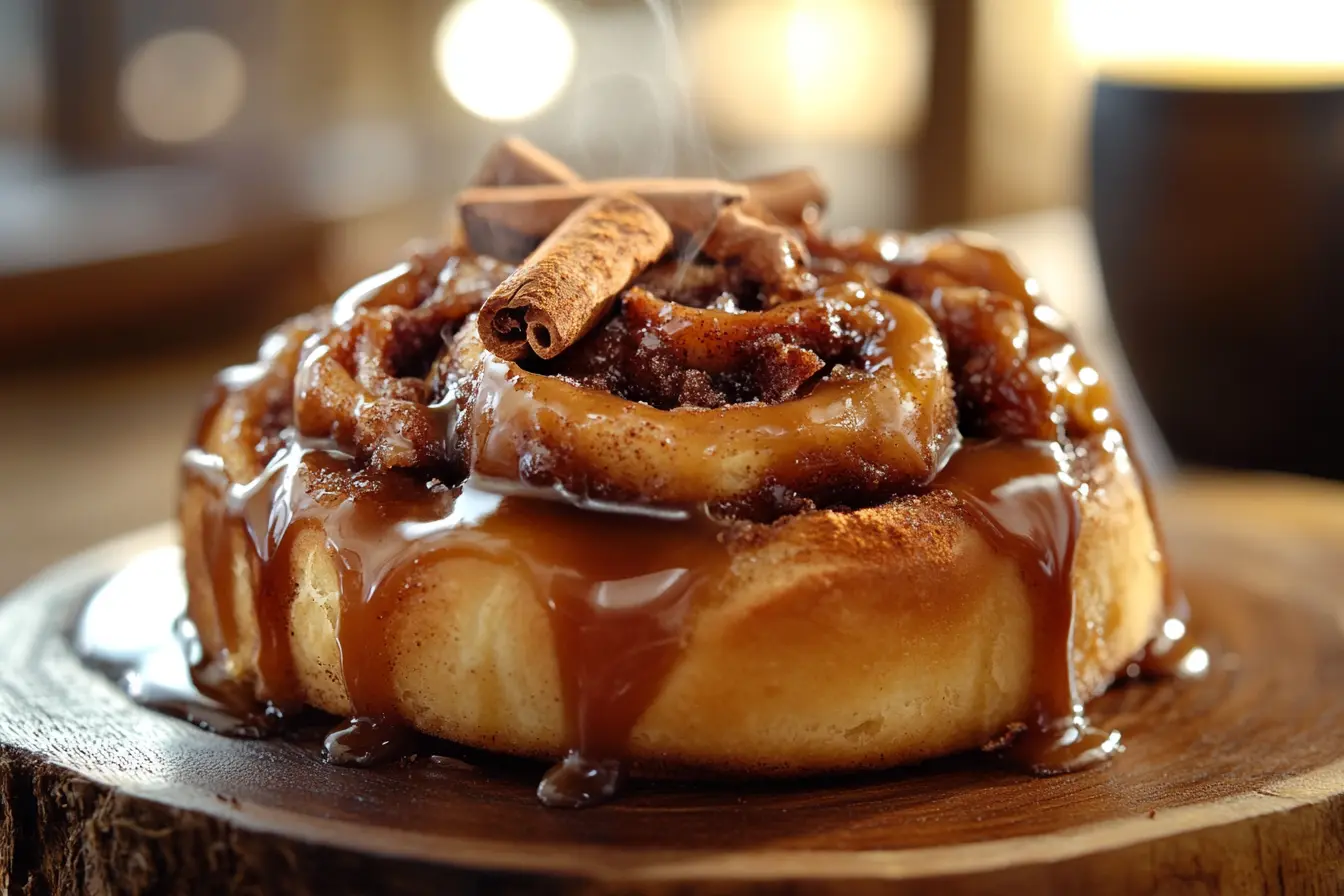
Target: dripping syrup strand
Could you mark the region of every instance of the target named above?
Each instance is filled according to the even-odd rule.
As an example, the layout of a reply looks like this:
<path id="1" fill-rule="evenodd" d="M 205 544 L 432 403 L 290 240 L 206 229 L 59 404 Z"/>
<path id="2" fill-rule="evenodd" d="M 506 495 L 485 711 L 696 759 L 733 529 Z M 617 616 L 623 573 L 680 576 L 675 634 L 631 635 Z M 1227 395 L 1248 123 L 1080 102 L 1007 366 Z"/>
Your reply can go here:
<path id="1" fill-rule="evenodd" d="M 1012 257 L 1000 248 L 983 244 L 976 236 L 943 231 L 920 235 L 875 232 L 828 241 L 809 228 L 809 246 L 817 256 L 835 258 L 849 264 L 845 276 L 862 278 L 876 274 L 883 283 L 919 297 L 947 284 L 973 285 L 1008 295 L 1022 303 L 1032 327 L 1050 335 L 1044 341 L 1071 350 L 1065 365 L 1050 364 L 1040 372 L 1055 379 L 1056 395 L 1072 403 L 1060 441 L 1066 445 L 1070 429 L 1097 434 L 1112 430 L 1120 435 L 1122 447 L 1133 443 L 1130 428 L 1116 411 L 1109 385 L 1097 376 L 1057 311 L 1042 300 L 1036 281 L 1024 275 Z M 1167 552 L 1164 530 L 1149 471 L 1139 458 L 1126 452 L 1125 458 L 1135 471 L 1155 536 L 1154 561 L 1161 577 L 1163 617 L 1156 621 L 1158 633 L 1126 672 L 1131 676 L 1199 676 L 1207 666 L 1208 654 L 1190 634 L 1188 604 L 1175 578 Z M 1056 416 L 1066 408 L 1057 403 Z"/>
<path id="2" fill-rule="evenodd" d="M 219 623 L 225 654 L 213 662 L 228 662 L 228 655 L 242 649 L 238 621 L 240 588 L 250 595 L 257 626 L 254 664 L 258 674 L 256 697 L 281 709 L 296 709 L 302 702 L 294 670 L 288 634 L 288 608 L 293 595 L 289 577 L 295 542 L 302 528 L 296 525 L 296 508 L 305 501 L 306 491 L 298 478 L 308 449 L 291 442 L 275 454 L 256 478 L 246 483 L 231 483 L 224 474 L 222 460 L 195 448 L 187 450 L 183 461 L 187 488 L 202 491 L 201 531 L 215 620 Z M 206 667 L 197 671 L 198 687 L 208 694 L 218 689 L 219 670 Z M 246 575 L 239 576 L 234 552 L 242 548 Z"/>
<path id="3" fill-rule="evenodd" d="M 376 729 L 391 743 L 402 739 L 390 733 L 401 726 L 387 642 L 388 624 L 411 569 L 464 554 L 521 572 L 548 610 L 560 666 L 568 740 L 587 767 L 605 771 L 614 783 L 630 732 L 653 698 L 680 651 L 685 616 L 691 595 L 722 566 L 716 528 L 706 521 L 656 519 L 632 527 L 626 516 L 576 508 L 531 496 L 496 497 L 473 489 L 430 491 L 412 477 L 387 474 L 369 490 L 330 506 L 307 497 L 317 481 L 347 481 L 357 476 L 347 457 L 293 443 L 282 450 L 256 481 L 217 496 L 213 515 L 241 526 L 251 547 L 249 566 L 259 638 L 257 664 L 264 694 L 279 695 L 296 691 L 290 641 L 294 545 L 304 530 L 324 533 L 337 570 L 339 601 L 336 636 L 343 682 L 357 719 L 331 734 L 325 746 L 330 761 L 367 764 L 383 753 L 365 747 Z M 577 792 L 550 777 L 542 792 L 548 803 L 586 804 L 614 793 L 614 784 Z M 489 511 L 478 515 L 465 507 L 473 502 Z"/>
<path id="4" fill-rule="evenodd" d="M 934 486 L 948 489 L 970 509 L 976 528 L 997 551 L 1013 559 L 1022 574 L 1033 609 L 1032 718 L 1013 742 L 1008 755 L 1015 762 L 1038 774 L 1078 770 L 1104 760 L 1120 750 L 1119 733 L 1092 728 L 1085 715 L 1075 670 L 1074 649 L 1075 594 L 1072 585 L 1073 564 L 1082 524 L 1076 484 L 1069 474 L 1069 460 L 1059 443 L 990 441 L 965 443 L 935 480 Z"/>

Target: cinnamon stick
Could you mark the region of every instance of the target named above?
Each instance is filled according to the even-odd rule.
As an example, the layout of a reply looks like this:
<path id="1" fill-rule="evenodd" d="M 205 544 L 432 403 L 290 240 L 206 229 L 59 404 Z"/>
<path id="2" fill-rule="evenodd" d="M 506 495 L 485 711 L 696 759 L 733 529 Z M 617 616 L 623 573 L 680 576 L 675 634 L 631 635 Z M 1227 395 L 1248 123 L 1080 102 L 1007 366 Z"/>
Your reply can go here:
<path id="1" fill-rule="evenodd" d="M 523 138 L 514 136 L 499 141 L 488 151 L 472 183 L 478 186 L 512 186 L 579 182 L 581 177 L 561 161 Z"/>
<path id="2" fill-rule="evenodd" d="M 575 210 L 593 198 L 627 193 L 637 195 L 656 211 L 680 238 L 706 232 L 713 226 L 722 207 L 746 199 L 747 187 L 713 179 L 620 179 L 577 183 L 510 187 L 473 187 L 459 194 L 456 205 L 472 250 L 514 263 L 526 257 Z"/>
<path id="3" fill-rule="evenodd" d="M 654 208 L 634 194 L 618 194 L 593 196 L 565 218 L 513 274 L 494 291 L 479 313 L 477 327 L 484 346 L 503 359 L 518 360 L 530 349 L 542 358 L 554 358 L 578 341 L 606 314 L 618 294 L 640 273 L 672 247 L 672 230 Z"/>
<path id="4" fill-rule="evenodd" d="M 772 218 L 780 223 L 792 226 L 800 225 L 805 219 L 809 209 L 815 208 L 819 212 L 825 209 L 828 199 L 826 190 L 814 169 L 800 168 L 747 179 L 741 182 L 749 191 L 747 206 L 749 211 L 759 217 L 768 221 Z"/>
<path id="5" fill-rule="evenodd" d="M 704 254 L 720 262 L 736 260 L 748 277 L 772 289 L 785 292 L 800 292 L 809 264 L 809 256 L 801 241 L 787 227 L 767 223 L 753 216 L 740 204 L 723 209 L 702 249 Z"/>

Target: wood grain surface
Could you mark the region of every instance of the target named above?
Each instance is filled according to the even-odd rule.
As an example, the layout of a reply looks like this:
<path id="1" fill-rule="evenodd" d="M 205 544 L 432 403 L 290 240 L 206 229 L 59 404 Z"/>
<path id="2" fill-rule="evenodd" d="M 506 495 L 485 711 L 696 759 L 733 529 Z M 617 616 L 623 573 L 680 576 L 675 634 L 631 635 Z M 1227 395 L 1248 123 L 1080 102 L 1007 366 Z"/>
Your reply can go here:
<path id="1" fill-rule="evenodd" d="M 876 775 L 766 785 L 642 783 L 610 806 L 578 813 L 542 809 L 533 797 L 536 766 L 480 758 L 368 770 L 329 768 L 302 742 L 226 740 L 137 707 L 72 655 L 66 633 L 82 599 L 131 555 L 172 539 L 171 529 L 151 530 L 66 562 L 0 604 L 0 893 L 281 893 L 509 891 L 625 892 L 862 891 L 1172 893 L 1334 893 L 1344 884 L 1344 488 L 1277 477 L 1188 479 L 1168 496 L 1167 521 L 1177 568 L 1191 598 L 1199 634 L 1213 650 L 1212 672 L 1201 682 L 1130 683 L 1093 704 L 1098 721 L 1124 730 L 1128 750 L 1108 767 L 1051 779 L 1026 778 L 981 756 L 960 757 Z"/>

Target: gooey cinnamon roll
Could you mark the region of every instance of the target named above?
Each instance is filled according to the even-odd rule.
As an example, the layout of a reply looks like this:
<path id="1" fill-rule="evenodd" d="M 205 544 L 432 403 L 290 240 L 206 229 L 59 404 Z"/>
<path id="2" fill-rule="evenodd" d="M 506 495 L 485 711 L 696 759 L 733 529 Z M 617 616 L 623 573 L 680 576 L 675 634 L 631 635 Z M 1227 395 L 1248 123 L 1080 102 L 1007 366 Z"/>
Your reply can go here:
<path id="1" fill-rule="evenodd" d="M 330 759 L 366 764 L 407 728 L 475 747 L 555 762 L 538 791 L 547 805 L 582 807 L 610 797 L 628 773 L 791 775 L 885 767 L 994 744 L 1036 772 L 1074 771 L 1117 753 L 1119 734 L 1090 724 L 1084 706 L 1144 653 L 1169 606 L 1160 544 L 1143 484 L 1103 378 L 1004 252 L 958 234 L 829 234 L 817 223 L 824 195 L 807 172 L 734 185 L 716 181 L 584 182 L 539 151 L 509 140 L 458 204 L 462 235 L 350 290 L 328 309 L 288 321 L 267 337 L 257 362 L 222 372 L 185 459 L 181 508 L 191 615 L 203 648 L 196 681 L 216 698 L 266 703 L 279 716 L 309 705 L 346 719 L 327 740 Z"/>

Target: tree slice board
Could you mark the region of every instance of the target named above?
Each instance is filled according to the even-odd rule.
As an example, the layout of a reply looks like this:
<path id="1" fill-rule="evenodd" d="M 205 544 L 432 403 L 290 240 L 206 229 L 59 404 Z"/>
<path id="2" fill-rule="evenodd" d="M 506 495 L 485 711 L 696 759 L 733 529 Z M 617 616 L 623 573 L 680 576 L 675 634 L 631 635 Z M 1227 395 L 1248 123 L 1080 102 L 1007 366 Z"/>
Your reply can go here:
<path id="1" fill-rule="evenodd" d="M 7 893 L 443 893 L 466 889 L 584 892 L 730 892 L 744 890 L 1007 892 L 1337 892 L 1344 888 L 1344 488 L 1277 477 L 1188 479 L 1168 494 L 1166 513 L 1171 552 L 1213 662 L 1204 680 L 1126 684 L 1092 705 L 1096 721 L 1122 729 L 1129 749 L 1109 766 L 1051 779 L 1028 778 L 979 755 L 879 774 L 788 783 L 641 783 L 611 805 L 576 813 L 543 809 L 532 797 L 540 768 L 508 762 L 426 762 L 368 770 L 326 767 L 312 747 L 292 741 L 231 741 L 139 707 L 71 653 L 69 627 L 87 595 L 140 551 L 172 544 L 170 527 L 137 534 L 68 561 L 0 603 L 0 891 Z"/>

